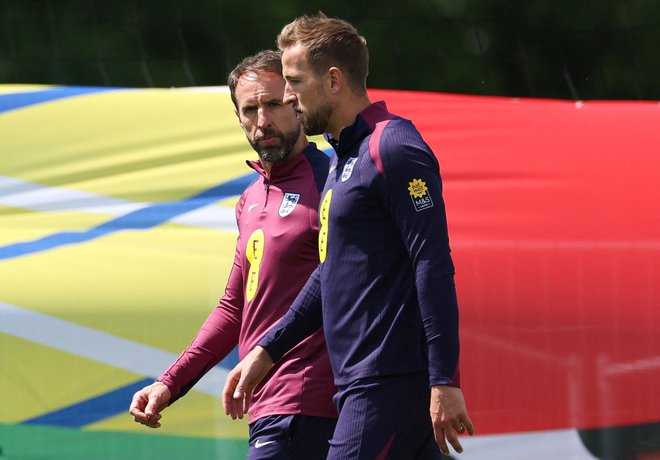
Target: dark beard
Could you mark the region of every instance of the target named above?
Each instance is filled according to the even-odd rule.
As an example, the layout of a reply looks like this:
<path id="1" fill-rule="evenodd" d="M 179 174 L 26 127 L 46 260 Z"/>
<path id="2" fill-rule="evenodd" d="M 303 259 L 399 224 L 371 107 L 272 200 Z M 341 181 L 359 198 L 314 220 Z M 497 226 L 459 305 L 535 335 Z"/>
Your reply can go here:
<path id="1" fill-rule="evenodd" d="M 332 110 L 331 104 L 327 103 L 317 107 L 313 112 L 303 113 L 301 119 L 305 134 L 310 135 L 319 135 L 325 133 Z"/>
<path id="2" fill-rule="evenodd" d="M 254 141 L 248 138 L 249 143 L 256 152 L 261 160 L 272 164 L 286 159 L 293 151 L 299 136 L 299 130 L 296 132 L 292 131 L 288 133 L 282 133 L 272 130 L 267 129 L 263 133 L 261 137 L 270 136 L 277 136 L 281 141 L 281 146 L 259 146 L 259 138 Z"/>

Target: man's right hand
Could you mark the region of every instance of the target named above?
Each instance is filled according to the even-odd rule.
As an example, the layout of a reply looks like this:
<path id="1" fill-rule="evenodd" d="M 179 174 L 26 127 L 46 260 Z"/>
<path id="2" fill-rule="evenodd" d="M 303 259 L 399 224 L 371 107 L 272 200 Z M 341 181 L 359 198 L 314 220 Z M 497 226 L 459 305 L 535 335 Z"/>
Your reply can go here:
<path id="1" fill-rule="evenodd" d="M 248 412 L 249 407 L 254 389 L 268 373 L 272 366 L 273 362 L 269 354 L 261 346 L 256 346 L 229 374 L 223 392 L 223 404 L 226 414 L 231 416 L 234 420 L 237 418 L 242 419 L 244 414 Z"/>
<path id="2" fill-rule="evenodd" d="M 161 425 L 159 421 L 163 416 L 159 413 L 167 407 L 171 398 L 171 393 L 168 387 L 161 382 L 157 382 L 145 387 L 134 394 L 129 411 L 134 418 L 135 422 L 139 423 L 152 428 L 159 428 Z"/>

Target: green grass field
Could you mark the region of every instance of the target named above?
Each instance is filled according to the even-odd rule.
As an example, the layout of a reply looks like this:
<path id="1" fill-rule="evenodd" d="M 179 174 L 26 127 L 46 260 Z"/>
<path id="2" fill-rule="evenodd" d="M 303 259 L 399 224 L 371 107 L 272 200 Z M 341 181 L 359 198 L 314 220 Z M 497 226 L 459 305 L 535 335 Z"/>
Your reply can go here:
<path id="1" fill-rule="evenodd" d="M 122 460 L 156 458 L 171 460 L 206 459 L 220 460 L 245 458 L 247 451 L 247 442 L 243 439 L 234 440 L 155 435 L 151 432 L 143 434 L 93 431 L 52 427 L 0 424 L 0 459 L 5 460 L 105 460 Z"/>

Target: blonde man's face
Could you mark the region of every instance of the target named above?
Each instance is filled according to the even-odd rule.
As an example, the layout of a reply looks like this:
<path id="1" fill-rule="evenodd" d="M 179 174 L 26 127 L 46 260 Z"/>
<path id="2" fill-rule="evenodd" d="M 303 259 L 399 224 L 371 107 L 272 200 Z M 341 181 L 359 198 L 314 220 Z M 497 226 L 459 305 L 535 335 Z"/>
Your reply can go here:
<path id="1" fill-rule="evenodd" d="M 297 44 L 283 50 L 282 56 L 283 74 L 286 83 L 284 101 L 293 105 L 297 111 L 306 134 L 311 135 L 322 134 L 326 130 L 332 109 L 329 98 L 325 91 L 323 78 L 316 75 L 311 68 L 308 61 L 306 48 L 301 44 Z"/>

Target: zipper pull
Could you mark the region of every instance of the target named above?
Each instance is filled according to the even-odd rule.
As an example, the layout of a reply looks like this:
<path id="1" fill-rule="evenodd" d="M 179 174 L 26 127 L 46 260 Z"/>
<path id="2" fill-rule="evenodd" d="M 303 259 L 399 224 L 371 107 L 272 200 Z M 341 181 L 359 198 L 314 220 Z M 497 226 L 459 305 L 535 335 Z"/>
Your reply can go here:
<path id="1" fill-rule="evenodd" d="M 265 199 L 262 211 L 263 213 L 266 208 L 268 204 L 269 196 L 269 194 L 270 180 L 266 179 L 264 180 L 265 198 Z"/>

